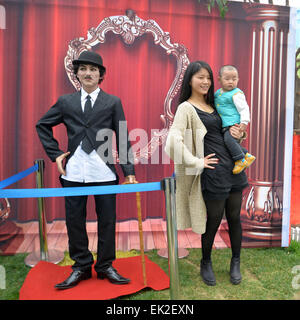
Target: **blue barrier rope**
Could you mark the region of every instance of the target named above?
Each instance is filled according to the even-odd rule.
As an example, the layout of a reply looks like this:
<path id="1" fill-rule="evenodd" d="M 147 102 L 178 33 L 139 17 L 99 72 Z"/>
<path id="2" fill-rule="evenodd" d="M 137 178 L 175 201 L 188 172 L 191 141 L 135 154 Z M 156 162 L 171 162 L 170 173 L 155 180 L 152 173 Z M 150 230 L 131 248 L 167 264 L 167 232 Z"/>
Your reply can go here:
<path id="1" fill-rule="evenodd" d="M 4 180 L 0 181 L 0 189 L 2 189 L 22 179 L 32 173 L 38 170 L 38 164 L 35 164 L 35 165 L 27 169 L 12 176 Z"/>
<path id="2" fill-rule="evenodd" d="M 150 182 L 148 183 L 129 184 L 119 185 L 100 186 L 90 187 L 79 187 L 57 188 L 26 189 L 10 189 L 0 190 L 0 198 L 29 198 L 60 197 L 69 196 L 92 195 L 108 194 L 123 193 L 142 192 L 149 191 L 155 191 L 162 190 L 161 183 L 159 182 Z"/>

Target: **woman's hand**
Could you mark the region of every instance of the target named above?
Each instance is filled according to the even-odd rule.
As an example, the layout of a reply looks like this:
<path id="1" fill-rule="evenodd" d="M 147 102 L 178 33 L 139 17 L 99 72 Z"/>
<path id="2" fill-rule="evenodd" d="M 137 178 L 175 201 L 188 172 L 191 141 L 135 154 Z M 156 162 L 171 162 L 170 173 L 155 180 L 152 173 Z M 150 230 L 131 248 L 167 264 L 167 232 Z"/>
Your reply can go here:
<path id="1" fill-rule="evenodd" d="M 214 158 L 215 154 L 216 153 L 211 153 L 213 154 L 210 154 L 205 157 L 204 158 L 204 168 L 214 169 L 216 168 L 210 165 L 212 164 L 218 164 L 219 160 L 218 158 Z"/>
<path id="2" fill-rule="evenodd" d="M 247 125 L 243 123 L 242 122 L 239 126 L 240 131 L 242 132 L 246 132 L 247 128 Z"/>
<path id="3" fill-rule="evenodd" d="M 240 131 L 240 127 L 239 124 L 234 124 L 236 125 L 231 126 L 229 130 L 231 135 L 234 137 L 232 138 L 238 139 L 238 140 L 242 138 L 244 134 L 244 133 Z"/>
<path id="4" fill-rule="evenodd" d="M 63 168 L 63 161 L 70 153 L 71 152 L 67 152 L 62 154 L 56 158 L 56 162 L 58 169 L 59 173 L 63 175 L 66 175 L 66 173 L 64 169 Z"/>

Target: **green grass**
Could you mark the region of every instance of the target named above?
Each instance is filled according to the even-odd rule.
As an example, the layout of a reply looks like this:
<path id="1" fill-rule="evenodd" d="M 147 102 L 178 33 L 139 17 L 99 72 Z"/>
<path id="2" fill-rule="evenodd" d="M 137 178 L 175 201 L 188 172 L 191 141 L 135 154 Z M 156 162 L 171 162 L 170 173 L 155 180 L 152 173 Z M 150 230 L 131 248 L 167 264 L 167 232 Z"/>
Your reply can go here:
<path id="1" fill-rule="evenodd" d="M 217 282 L 217 285 L 213 287 L 205 285 L 201 279 L 199 273 L 200 269 L 201 249 L 193 249 L 189 250 L 189 256 L 179 260 L 180 284 L 180 299 L 193 300 L 211 300 L 215 299 L 222 300 L 274 300 L 299 299 L 299 291 L 295 290 L 292 285 L 292 280 L 296 275 L 291 272 L 293 267 L 300 264 L 300 243 L 292 242 L 289 248 L 265 248 L 243 249 L 241 259 L 241 271 L 243 279 L 240 285 L 232 285 L 230 281 L 229 270 L 231 255 L 231 249 L 226 249 L 214 250 L 212 256 L 213 266 Z M 125 298 L 132 299 L 169 299 L 169 290 L 165 290 L 160 292 L 155 292 L 151 290 L 147 290 Z M 163 270 L 167 272 L 168 268 L 167 260 L 159 257 L 155 252 L 150 252 L 148 257 L 162 267 Z"/>
<path id="2" fill-rule="evenodd" d="M 292 267 L 300 265 L 300 243 L 293 241 L 288 248 L 248 248 L 242 249 L 241 262 L 241 270 L 243 279 L 240 285 L 231 285 L 229 278 L 229 269 L 231 254 L 231 249 L 223 249 L 213 250 L 212 256 L 213 266 L 217 282 L 215 287 L 206 286 L 202 281 L 199 274 L 199 262 L 201 258 L 201 249 L 190 249 L 187 257 L 179 260 L 180 284 L 180 299 L 193 300 L 211 300 L 215 299 L 222 300 L 281 300 L 300 299 L 300 290 L 293 289 L 292 282 L 293 278 L 300 274 L 292 274 Z M 14 256 L 0 256 L 0 265 L 4 266 L 6 273 L 6 289 L 0 289 L 0 300 L 13 300 L 18 299 L 19 291 L 27 274 L 30 269 L 24 265 L 25 254 L 19 254 Z M 135 294 L 119 298 L 125 300 L 151 300 L 170 299 L 170 290 L 157 291 L 145 289 Z M 147 256 L 156 263 L 166 272 L 168 272 L 168 260 L 158 256 L 156 250 L 147 252 Z M 67 254 L 63 264 L 72 263 Z M 300 287 L 300 280 L 298 283 Z"/>
<path id="3" fill-rule="evenodd" d="M 24 260 L 27 254 L 18 254 L 13 256 L 0 256 L 0 265 L 4 267 L 5 273 L 5 289 L 0 289 L 0 300 L 17 300 L 19 297 L 19 291 L 25 279 L 28 272 L 29 272 L 30 268 L 26 267 L 24 263 Z"/>

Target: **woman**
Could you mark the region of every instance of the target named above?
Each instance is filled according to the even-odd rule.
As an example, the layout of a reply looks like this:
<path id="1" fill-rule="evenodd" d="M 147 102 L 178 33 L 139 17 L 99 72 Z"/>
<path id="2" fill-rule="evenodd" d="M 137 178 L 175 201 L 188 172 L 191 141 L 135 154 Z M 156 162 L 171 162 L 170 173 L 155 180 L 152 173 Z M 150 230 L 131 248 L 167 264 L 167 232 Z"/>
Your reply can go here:
<path id="1" fill-rule="evenodd" d="M 182 85 L 178 108 L 175 115 L 173 124 L 169 132 L 166 144 L 166 151 L 175 164 L 176 184 L 176 205 L 178 230 L 191 227 L 193 231 L 201 234 L 202 250 L 202 258 L 200 268 L 200 273 L 204 282 L 208 285 L 215 285 L 216 281 L 212 267 L 211 254 L 214 238 L 222 219 L 224 211 L 228 222 L 232 253 L 230 269 L 230 279 L 233 284 L 241 283 L 240 264 L 240 255 L 242 232 L 240 220 L 240 212 L 242 200 L 242 191 L 248 184 L 247 178 L 244 172 L 236 175 L 232 174 L 234 163 L 224 143 L 222 132 L 222 123 L 214 105 L 214 87 L 213 74 L 209 65 L 202 61 L 195 61 L 189 65 L 185 73 Z M 234 138 L 241 139 L 244 135 L 237 125 L 229 130 Z"/>

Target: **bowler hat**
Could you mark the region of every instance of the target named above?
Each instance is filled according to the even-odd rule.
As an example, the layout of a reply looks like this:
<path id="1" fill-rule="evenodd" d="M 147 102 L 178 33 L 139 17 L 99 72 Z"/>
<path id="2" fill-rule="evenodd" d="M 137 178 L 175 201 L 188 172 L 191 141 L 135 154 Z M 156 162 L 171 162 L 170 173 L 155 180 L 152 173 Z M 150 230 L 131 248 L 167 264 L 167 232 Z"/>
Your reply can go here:
<path id="1" fill-rule="evenodd" d="M 92 64 L 100 67 L 101 68 L 105 71 L 106 69 L 103 65 L 103 61 L 101 56 L 98 54 L 94 52 L 90 51 L 84 51 L 79 55 L 78 59 L 76 59 L 72 61 L 73 65 L 84 64 Z"/>

